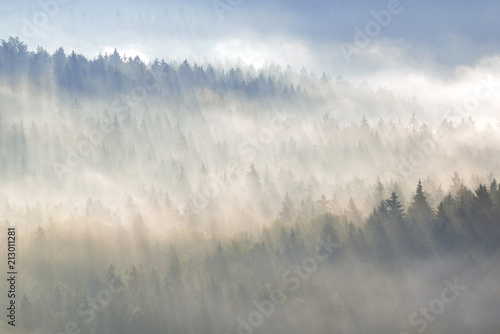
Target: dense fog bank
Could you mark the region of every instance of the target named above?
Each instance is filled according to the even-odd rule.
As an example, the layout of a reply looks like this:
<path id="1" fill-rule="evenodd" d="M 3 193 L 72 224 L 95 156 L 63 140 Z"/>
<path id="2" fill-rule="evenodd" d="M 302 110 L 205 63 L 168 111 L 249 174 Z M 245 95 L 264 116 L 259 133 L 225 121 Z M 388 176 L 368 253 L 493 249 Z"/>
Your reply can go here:
<path id="1" fill-rule="evenodd" d="M 35 52 L 15 37 L 0 42 L 0 226 L 17 228 L 19 257 L 18 326 L 14 331 L 1 319 L 1 333 L 247 333 L 260 332 L 283 333 L 424 333 L 497 333 L 499 304 L 500 188 L 495 178 L 500 172 L 500 124 L 494 124 L 494 99 L 471 100 L 467 92 L 459 98 L 443 95 L 444 101 L 455 100 L 456 104 L 436 103 L 441 93 L 456 89 L 476 68 L 461 68 L 457 76 L 423 99 L 398 95 L 387 89 L 349 82 L 340 76 L 334 78 L 272 64 L 258 67 L 240 61 L 144 60 L 138 57 L 123 58 L 118 50 L 91 58 L 59 48 L 53 54 L 40 47 Z M 8 290 L 8 281 L 1 280 L 0 291 Z M 494 57 L 481 70 L 497 64 Z M 463 101 L 476 102 L 473 109 Z"/>

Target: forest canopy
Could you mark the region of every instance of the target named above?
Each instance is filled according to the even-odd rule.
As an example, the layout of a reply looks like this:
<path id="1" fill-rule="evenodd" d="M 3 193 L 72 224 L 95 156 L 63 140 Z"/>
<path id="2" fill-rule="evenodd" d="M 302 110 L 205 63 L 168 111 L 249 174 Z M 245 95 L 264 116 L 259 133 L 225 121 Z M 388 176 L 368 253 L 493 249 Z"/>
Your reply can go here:
<path id="1" fill-rule="evenodd" d="M 324 74 L 318 76 L 304 68 L 299 72 L 273 64 L 259 68 L 236 61 L 198 63 L 187 60 L 154 60 L 146 63 L 138 57 L 123 57 L 118 50 L 89 58 L 61 47 L 51 53 L 40 47 L 33 51 L 16 36 L 0 41 L 0 224 L 6 229 L 15 225 L 20 232 L 22 280 L 18 331 L 14 331 L 1 319 L 1 333 L 248 333 L 259 332 L 286 333 L 351 333 L 424 332 L 432 321 L 433 331 L 445 333 L 496 333 L 499 301 L 500 189 L 497 179 L 500 168 L 499 124 L 476 125 L 475 116 L 446 118 L 436 123 L 428 117 L 416 98 L 403 98 L 382 87 L 374 90 L 365 82 L 358 84 Z M 5 292 L 6 280 L 0 286 Z"/>

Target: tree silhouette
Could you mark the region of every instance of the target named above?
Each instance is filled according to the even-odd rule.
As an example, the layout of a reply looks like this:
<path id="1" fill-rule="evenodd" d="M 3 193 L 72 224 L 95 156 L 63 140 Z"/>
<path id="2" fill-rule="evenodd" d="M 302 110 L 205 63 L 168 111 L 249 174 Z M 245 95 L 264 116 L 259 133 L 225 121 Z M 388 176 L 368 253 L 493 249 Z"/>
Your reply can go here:
<path id="1" fill-rule="evenodd" d="M 423 187 L 420 179 L 417 186 L 416 192 L 410 205 L 408 209 L 408 219 L 411 224 L 415 224 L 421 229 L 427 229 L 431 223 L 433 216 L 433 211 L 429 204 L 425 195 L 423 191 Z"/>

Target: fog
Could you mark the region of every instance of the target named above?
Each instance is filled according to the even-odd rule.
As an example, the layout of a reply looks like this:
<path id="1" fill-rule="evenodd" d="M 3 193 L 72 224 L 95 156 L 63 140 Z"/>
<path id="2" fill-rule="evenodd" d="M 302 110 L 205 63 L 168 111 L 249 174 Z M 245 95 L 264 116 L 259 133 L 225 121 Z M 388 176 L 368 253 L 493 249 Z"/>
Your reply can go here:
<path id="1" fill-rule="evenodd" d="M 3 230 L 16 228 L 16 297 L 1 297 L 6 308 L 15 299 L 16 318 L 0 317 L 0 333 L 392 333 L 497 333 L 499 329 L 500 289 L 499 275 L 500 223 L 500 145 L 499 96 L 500 58 L 493 31 L 497 23 L 492 19 L 495 3 L 488 10 L 459 1 L 439 3 L 428 13 L 429 3 L 400 3 L 402 9 L 364 46 L 354 43 L 357 51 L 346 56 L 346 43 L 353 43 L 356 29 L 375 19 L 371 12 L 390 8 L 390 2 L 315 2 L 307 5 L 297 2 L 189 2 L 100 4 L 60 1 L 44 12 L 43 3 L 7 2 L 0 14 L 0 221 Z M 38 12 L 48 15 L 47 23 L 32 23 Z M 7 292 L 14 284 L 3 278 L 0 290 Z M 9 247 L 2 247 L 2 260 L 11 257 Z M 486 27 L 472 25 L 479 18 Z M 2 234 L 2 245 L 7 245 L 7 234 Z"/>

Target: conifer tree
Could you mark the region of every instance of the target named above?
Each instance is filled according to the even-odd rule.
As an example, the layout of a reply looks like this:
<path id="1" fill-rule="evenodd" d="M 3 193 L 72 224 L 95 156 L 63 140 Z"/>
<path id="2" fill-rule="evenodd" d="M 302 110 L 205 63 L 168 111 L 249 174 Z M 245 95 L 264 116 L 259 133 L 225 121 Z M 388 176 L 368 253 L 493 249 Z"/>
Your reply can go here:
<path id="1" fill-rule="evenodd" d="M 413 224 L 417 224 L 420 228 L 424 229 L 428 227 L 432 220 L 433 215 L 433 211 L 428 202 L 423 190 L 422 184 L 419 179 L 415 195 L 413 196 L 413 200 L 408 209 L 408 220 Z"/>

